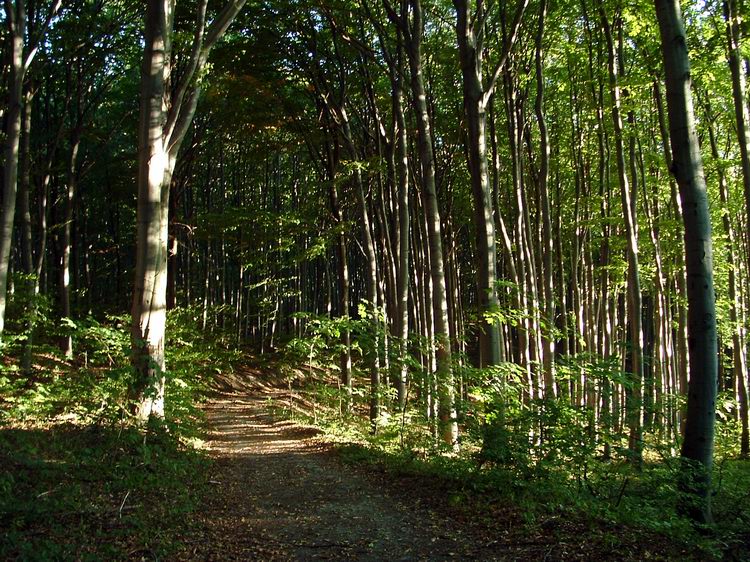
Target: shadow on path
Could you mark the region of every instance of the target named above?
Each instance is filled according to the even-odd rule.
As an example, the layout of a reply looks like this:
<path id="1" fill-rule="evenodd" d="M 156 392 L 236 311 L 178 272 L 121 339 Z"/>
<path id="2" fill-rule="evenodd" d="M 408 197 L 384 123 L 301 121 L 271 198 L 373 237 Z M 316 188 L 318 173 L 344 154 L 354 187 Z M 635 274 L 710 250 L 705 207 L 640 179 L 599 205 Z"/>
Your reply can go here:
<path id="1" fill-rule="evenodd" d="M 218 396 L 205 407 L 211 429 L 208 446 L 216 462 L 216 473 L 211 476 L 212 491 L 201 517 L 206 535 L 194 537 L 190 556 L 198 559 L 221 560 L 361 560 L 365 561 L 414 560 L 488 559 L 486 555 L 479 556 L 447 519 L 422 506 L 411 505 L 408 499 L 396 497 L 373 482 L 341 465 L 315 437 L 316 431 L 270 417 L 263 398 L 227 394 Z"/>

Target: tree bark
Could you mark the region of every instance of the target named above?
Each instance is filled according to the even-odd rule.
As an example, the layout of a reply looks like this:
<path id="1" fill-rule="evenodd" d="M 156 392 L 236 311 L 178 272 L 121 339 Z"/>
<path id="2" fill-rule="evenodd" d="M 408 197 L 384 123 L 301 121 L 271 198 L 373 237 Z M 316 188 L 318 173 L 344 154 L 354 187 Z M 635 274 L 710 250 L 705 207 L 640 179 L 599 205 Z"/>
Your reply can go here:
<path id="1" fill-rule="evenodd" d="M 411 75 L 411 89 L 414 110 L 416 115 L 418 151 L 421 165 L 421 184 L 423 191 L 428 234 L 428 241 L 430 260 L 430 275 L 432 283 L 432 305 L 436 362 L 436 380 L 438 404 L 439 431 L 443 441 L 454 448 L 458 447 L 458 428 L 455 409 L 454 384 L 450 340 L 446 284 L 442 242 L 442 231 L 435 175 L 435 162 L 430 118 L 424 81 L 421 54 L 421 41 L 423 30 L 421 0 L 411 0 L 413 19 L 411 32 L 406 39 Z"/>
<path id="2" fill-rule="evenodd" d="M 459 49 L 459 60 L 462 72 L 464 110 L 466 115 L 468 161 L 474 205 L 474 219 L 476 234 L 477 262 L 477 297 L 480 315 L 496 313 L 499 305 L 496 288 L 496 254 L 494 216 L 489 188 L 488 165 L 486 139 L 486 106 L 485 91 L 482 79 L 483 48 L 478 39 L 469 9 L 468 0 L 454 0 L 457 22 L 456 30 Z M 496 320 L 480 319 L 487 324 L 480 333 L 480 366 L 497 365 L 500 361 L 500 341 L 499 328 Z M 485 14 L 478 14 L 477 19 L 483 18 Z"/>
<path id="3" fill-rule="evenodd" d="M 535 60 L 537 93 L 535 103 L 535 108 L 540 136 L 539 142 L 540 150 L 539 176 L 538 181 L 541 203 L 542 225 L 542 254 L 543 266 L 542 279 L 544 299 L 544 320 L 547 325 L 542 327 L 544 333 L 542 341 L 543 348 L 544 396 L 554 398 L 556 394 L 554 375 L 554 330 L 555 312 L 553 292 L 554 274 L 552 267 L 553 248 L 554 241 L 552 231 L 548 183 L 550 147 L 547 127 L 544 110 L 543 41 L 545 21 L 547 10 L 547 0 L 541 0 L 538 27 L 536 38 L 536 47 Z"/>
<path id="4" fill-rule="evenodd" d="M 77 160 L 80 144 L 81 131 L 77 127 L 72 134 L 64 197 L 64 212 L 62 229 L 60 283 L 60 295 L 61 311 L 63 318 L 71 319 L 71 262 L 72 228 L 77 178 Z M 69 359 L 73 357 L 73 346 L 72 335 L 64 335 L 61 345 L 65 357 Z"/>
<path id="5" fill-rule="evenodd" d="M 30 147 L 32 122 L 31 105 L 33 95 L 28 85 L 25 89 L 22 116 L 22 124 L 19 161 L 20 169 L 20 180 L 18 184 L 18 213 L 20 221 L 21 259 L 24 274 L 28 276 L 23 285 L 27 300 L 26 319 L 26 339 L 21 364 L 22 371 L 27 372 L 31 371 L 36 312 L 36 292 L 37 282 L 33 277 L 34 273 L 30 203 L 31 159 Z"/>
<path id="6" fill-rule="evenodd" d="M 641 390 L 643 378 L 643 347 L 642 310 L 638 252 L 638 231 L 633 200 L 627 175 L 623 134 L 623 125 L 621 113 L 621 94 L 618 78 L 618 64 L 612 30 L 602 3 L 599 4 L 600 14 L 606 38 L 608 51 L 608 62 L 612 117 L 614 128 L 616 158 L 627 244 L 628 280 L 627 287 L 631 353 L 632 387 L 628 393 L 627 419 L 630 430 L 629 447 L 633 463 L 640 467 L 642 456 Z"/>
<path id="7" fill-rule="evenodd" d="M 740 32 L 740 25 L 741 21 L 736 0 L 725 0 L 723 4 L 726 29 L 728 56 L 728 62 L 731 73 L 732 83 L 732 91 L 735 113 L 736 129 L 742 174 L 746 211 L 746 224 L 750 228 L 750 129 L 750 116 L 746 102 L 746 90 L 745 77 L 741 67 Z M 750 237 L 748 237 L 747 260 L 750 268 Z"/>
<path id="8" fill-rule="evenodd" d="M 132 313 L 132 359 L 137 374 L 138 406 L 137 417 L 144 422 L 151 416 L 164 417 L 165 369 L 164 347 L 165 343 L 167 250 L 167 224 L 164 218 L 174 161 L 169 155 L 164 136 L 167 113 L 165 98 L 170 66 L 174 2 L 152 0 L 147 3 L 146 26 L 144 35 L 145 47 L 141 78 L 141 97 L 140 106 L 136 265 Z"/>
<path id="9" fill-rule="evenodd" d="M 211 49 L 224 33 L 242 7 L 245 0 L 233 0 L 227 3 L 207 29 L 205 23 L 207 0 L 198 2 L 196 26 L 191 53 L 187 65 L 174 88 L 168 89 L 168 82 L 172 69 L 172 38 L 175 0 L 149 0 L 147 4 L 140 95 L 138 191 L 136 240 L 136 261 L 132 311 L 132 362 L 136 372 L 137 418 L 142 421 L 164 416 L 165 372 L 165 343 L 169 194 L 171 180 L 180 147 L 194 116 L 200 89 L 194 78 L 204 67 Z"/>
<path id="10" fill-rule="evenodd" d="M 378 298 L 377 294 L 378 282 L 377 257 L 373 239 L 367 202 L 365 195 L 361 170 L 356 164 L 358 157 L 353 140 L 346 109 L 342 107 L 338 110 L 341 121 L 341 130 L 344 142 L 351 158 L 356 163 L 353 175 L 357 198 L 359 205 L 365 244 L 364 249 L 367 262 L 367 273 L 365 279 L 367 298 L 368 302 L 366 308 L 372 315 L 371 321 L 373 331 L 374 343 L 370 359 L 370 380 L 371 384 L 370 405 L 370 420 L 372 431 L 376 431 L 381 409 L 380 366 L 380 357 L 379 342 L 382 336 L 378 308 Z"/>
<path id="11" fill-rule="evenodd" d="M 408 351 L 409 317 L 408 302 L 409 298 L 410 250 L 410 221 L 408 169 L 408 140 L 405 120 L 403 110 L 403 89 L 402 78 L 398 75 L 394 84 L 393 103 L 394 118 L 396 129 L 396 160 L 398 195 L 399 254 L 397 288 L 399 344 L 399 374 L 397 388 L 399 404 L 402 411 L 406 406 L 408 375 L 407 355 Z"/>
<path id="12" fill-rule="evenodd" d="M 22 92 L 26 67 L 24 63 L 24 40 L 26 24 L 25 4 L 23 0 L 18 0 L 14 3 L 5 1 L 5 17 L 9 35 L 8 70 L 8 107 L 6 117 L 3 171 L 3 190 L 2 211 L 0 215 L 0 338 L 4 329 L 10 257 L 15 214 L 21 129 L 22 103 Z"/>
<path id="13" fill-rule="evenodd" d="M 687 512 L 698 521 L 708 522 L 712 521 L 710 500 L 711 474 L 713 452 L 718 361 L 711 225 L 705 179 L 694 117 L 689 63 L 685 32 L 678 0 L 655 0 L 656 13 L 660 31 L 662 56 L 664 61 L 670 136 L 673 156 L 672 172 L 679 186 L 684 212 L 688 307 L 689 369 L 690 373 L 686 423 L 681 455 L 686 460 L 680 483 L 683 490 L 692 494 L 696 501 L 684 506 Z"/>
<path id="14" fill-rule="evenodd" d="M 722 206 L 722 222 L 727 241 L 728 285 L 728 296 L 730 308 L 730 319 L 732 330 L 732 352 L 733 372 L 739 400 L 739 410 L 741 427 L 740 442 L 740 454 L 746 458 L 750 452 L 750 436 L 748 414 L 748 400 L 746 338 L 745 329 L 741 323 L 740 312 L 742 305 L 737 274 L 739 265 L 736 253 L 736 238 L 729 207 L 729 196 L 723 164 L 721 163 L 715 131 L 714 122 L 716 116 L 711 110 L 710 102 L 706 103 L 706 113 L 712 158 L 717 162 L 720 198 Z"/>

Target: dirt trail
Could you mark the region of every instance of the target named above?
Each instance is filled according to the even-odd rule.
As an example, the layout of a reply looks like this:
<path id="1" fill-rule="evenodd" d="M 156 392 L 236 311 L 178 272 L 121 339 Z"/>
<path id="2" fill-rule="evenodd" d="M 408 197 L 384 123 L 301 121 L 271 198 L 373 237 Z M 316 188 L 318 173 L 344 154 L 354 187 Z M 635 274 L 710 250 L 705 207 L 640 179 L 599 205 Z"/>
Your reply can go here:
<path id="1" fill-rule="evenodd" d="M 204 406 L 210 428 L 207 445 L 213 460 L 209 495 L 185 524 L 191 536 L 183 537 L 175 560 L 258 560 L 262 561 L 319 560 L 357 561 L 532 560 L 548 561 L 687 560 L 696 556 L 656 535 L 611 527 L 585 518 L 574 518 L 553 513 L 539 514 L 534 524 L 525 523 L 521 508 L 498 501 L 462 500 L 463 490 L 450 482 L 416 475 L 400 476 L 362 466 L 345 466 L 334 449 L 319 437 L 316 431 L 270 415 L 269 399 L 286 404 L 290 393 L 275 386 L 263 368 L 246 366 L 217 378 L 215 397 Z"/>
<path id="2" fill-rule="evenodd" d="M 342 465 L 333 453 L 315 437 L 315 431 L 272 418 L 263 395 L 235 393 L 220 394 L 206 406 L 211 429 L 209 447 L 217 464 L 211 481 L 214 490 L 200 516 L 202 529 L 186 556 L 197 559 L 220 560 L 349 560 L 378 561 L 499 559 L 487 552 L 480 552 L 475 541 L 469 540 L 447 518 L 395 491 L 387 489 L 358 471 Z"/>

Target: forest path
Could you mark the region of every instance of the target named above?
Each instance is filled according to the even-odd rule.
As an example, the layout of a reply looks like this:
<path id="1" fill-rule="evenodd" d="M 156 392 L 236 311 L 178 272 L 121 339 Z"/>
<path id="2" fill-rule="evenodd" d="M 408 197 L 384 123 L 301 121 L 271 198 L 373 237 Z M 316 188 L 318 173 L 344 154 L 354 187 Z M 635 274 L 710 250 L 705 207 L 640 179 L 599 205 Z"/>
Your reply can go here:
<path id="1" fill-rule="evenodd" d="M 268 398 L 278 391 L 266 390 L 249 394 L 236 392 L 218 394 L 205 406 L 210 428 L 208 448 L 215 461 L 215 471 L 211 477 L 212 490 L 200 516 L 203 533 L 187 556 L 210 560 L 430 560 L 497 559 L 466 538 L 454 522 L 425 506 L 416 505 L 412 497 L 400 497 L 352 468 L 342 465 L 330 448 L 316 438 L 317 431 L 274 418 L 269 411 Z"/>
<path id="2" fill-rule="evenodd" d="M 331 444 L 325 442 L 314 428 L 304 427 L 273 415 L 270 402 L 295 406 L 302 397 L 265 383 L 264 369 L 247 366 L 221 376 L 220 388 L 204 407 L 209 427 L 206 446 L 213 460 L 209 493 L 187 527 L 192 535 L 185 537 L 174 560 L 239 560 L 286 561 L 294 560 L 383 561 L 508 560 L 526 561 L 693 560 L 691 553 L 674 549 L 656 536 L 596 525 L 592 521 L 555 514 L 538 514 L 535 523 L 525 523 L 521 508 L 501 501 L 470 499 L 472 492 L 461 488 L 460 483 L 417 475 L 394 474 L 374 467 L 344 464 Z"/>

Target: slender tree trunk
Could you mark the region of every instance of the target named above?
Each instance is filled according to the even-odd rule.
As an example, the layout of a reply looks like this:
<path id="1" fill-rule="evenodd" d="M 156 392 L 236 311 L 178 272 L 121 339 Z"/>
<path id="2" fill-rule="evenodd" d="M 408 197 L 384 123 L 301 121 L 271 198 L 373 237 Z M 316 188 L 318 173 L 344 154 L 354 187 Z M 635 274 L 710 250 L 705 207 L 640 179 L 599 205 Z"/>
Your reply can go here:
<path id="1" fill-rule="evenodd" d="M 364 247 L 367 264 L 367 274 L 365 279 L 368 308 L 372 315 L 372 326 L 375 343 L 371 351 L 370 366 L 371 391 L 370 398 L 370 420 L 372 431 L 376 431 L 381 409 L 380 366 L 380 358 L 379 343 L 381 336 L 381 330 L 378 309 L 378 297 L 377 293 L 378 283 L 377 258 L 372 233 L 368 208 L 361 171 L 358 166 L 354 171 L 354 180 L 357 198 L 359 203 L 362 226 L 365 243 Z M 345 108 L 340 108 L 342 134 L 348 151 L 351 158 L 356 161 L 358 157 L 354 144 L 347 115 Z"/>
<path id="2" fill-rule="evenodd" d="M 433 314 L 435 350 L 437 364 L 435 373 L 438 399 L 439 432 L 444 442 L 454 448 L 458 446 L 458 428 L 455 409 L 454 386 L 450 340 L 446 285 L 442 244 L 442 232 L 435 176 L 435 163 L 430 119 L 424 82 L 421 55 L 421 39 L 423 30 L 421 4 L 420 0 L 411 0 L 414 20 L 412 32 L 407 39 L 407 49 L 411 73 L 411 89 L 417 125 L 418 141 L 418 149 L 422 172 L 421 179 L 428 230 L 428 240 L 430 260 L 430 275 L 432 283 L 432 310 Z"/>
<path id="3" fill-rule="evenodd" d="M 554 274 L 552 266 L 552 261 L 554 250 L 554 241 L 552 231 L 548 183 L 550 147 L 544 109 L 543 50 L 542 46 L 547 8 L 547 0 L 541 0 L 540 5 L 539 20 L 536 38 L 536 48 L 535 61 L 537 94 L 535 104 L 535 111 L 540 134 L 539 194 L 541 201 L 542 227 L 542 256 L 543 264 L 542 279 L 544 299 L 544 334 L 542 339 L 543 351 L 543 365 L 545 386 L 544 393 L 545 397 L 555 398 L 556 394 L 554 375 L 554 332 L 555 312 L 553 292 Z"/>
<path id="4" fill-rule="evenodd" d="M 732 80 L 732 90 L 735 113 L 736 129 L 742 174 L 746 211 L 746 223 L 749 228 L 750 226 L 750 116 L 746 102 L 746 89 L 745 76 L 741 68 L 740 33 L 740 26 L 741 20 L 736 0 L 724 0 L 724 15 L 726 23 L 726 32 L 728 48 L 728 59 Z M 748 261 L 747 266 L 750 272 L 750 237 L 748 237 L 747 257 Z"/>
<path id="5" fill-rule="evenodd" d="M 31 169 L 31 149 L 30 145 L 32 122 L 32 112 L 31 105 L 33 97 L 30 91 L 27 91 L 24 97 L 25 101 L 23 107 L 21 140 L 19 161 L 21 177 L 18 186 L 18 212 L 21 223 L 21 255 L 24 272 L 30 276 L 34 274 L 32 228 L 30 206 Z M 32 282 L 31 287 L 33 292 L 34 285 Z"/>
<path id="6" fill-rule="evenodd" d="M 405 120 L 403 110 L 403 92 L 402 79 L 398 76 L 393 94 L 394 112 L 394 118 L 396 125 L 396 152 L 397 160 L 396 164 L 398 187 L 399 261 L 397 285 L 399 343 L 399 374 L 397 387 L 399 404 L 401 409 L 405 409 L 408 378 L 408 366 L 406 361 L 408 352 L 409 316 L 408 303 L 409 299 L 410 253 L 410 220 L 409 197 L 408 164 L 408 140 Z"/>
<path id="7" fill-rule="evenodd" d="M 454 4 L 457 16 L 457 32 L 460 65 L 462 70 L 463 97 L 467 131 L 468 161 L 474 204 L 474 220 L 476 232 L 477 264 L 477 295 L 480 314 L 494 313 L 499 306 L 496 287 L 496 253 L 494 219 L 489 183 L 486 138 L 486 99 L 484 86 L 482 82 L 482 46 L 477 44 L 477 38 L 466 0 L 456 0 Z M 500 361 L 500 341 L 499 328 L 496 320 L 488 320 L 480 335 L 480 366 L 497 365 Z"/>
<path id="8" fill-rule="evenodd" d="M 535 371 L 533 361 L 532 341 L 533 337 L 532 321 L 534 304 L 533 292 L 530 285 L 532 265 L 528 249 L 527 226 L 528 214 L 522 176 L 522 161 L 520 152 L 522 145 L 519 126 L 518 93 L 510 72 L 506 72 L 504 76 L 507 121 L 513 192 L 516 201 L 515 240 L 517 249 L 518 283 L 515 289 L 517 296 L 517 313 L 521 315 L 517 331 L 518 345 L 518 361 L 525 372 L 526 384 L 523 396 L 527 404 L 535 397 Z"/>
<path id="9" fill-rule="evenodd" d="M 5 2 L 5 17 L 8 28 L 8 87 L 7 92 L 8 106 L 5 118 L 5 132 L 3 174 L 3 189 L 2 210 L 0 214 L 0 339 L 4 330 L 10 260 L 16 202 L 21 126 L 23 85 L 25 73 L 24 54 L 24 40 L 26 24 L 25 4 L 23 0 L 16 0 L 16 3 Z"/>
<path id="10" fill-rule="evenodd" d="M 20 219 L 21 261 L 24 273 L 28 278 L 24 283 L 24 290 L 27 298 L 26 323 L 26 338 L 21 368 L 25 372 L 29 372 L 31 368 L 36 312 L 36 281 L 33 277 L 34 273 L 32 231 L 30 207 L 31 159 L 31 145 L 30 147 L 32 120 L 31 104 L 33 97 L 28 85 L 24 97 L 24 103 L 22 113 L 22 124 L 19 161 L 20 169 L 20 180 L 18 186 L 18 214 Z"/>
<path id="11" fill-rule="evenodd" d="M 741 429 L 740 444 L 740 452 L 743 457 L 747 457 L 750 452 L 750 436 L 748 418 L 748 400 L 746 346 L 745 330 L 740 320 L 740 311 L 742 307 L 738 287 L 738 271 L 739 265 L 735 250 L 736 239 L 729 207 L 729 196 L 724 169 L 721 163 L 715 131 L 714 122 L 716 116 L 711 110 L 710 103 L 707 103 L 706 114 L 711 152 L 714 160 L 717 164 L 720 198 L 722 206 L 722 221 L 727 241 L 728 285 L 728 296 L 730 308 L 730 320 L 732 328 L 732 348 L 733 371 L 736 384 L 739 403 Z"/>
<path id="12" fill-rule="evenodd" d="M 735 112 L 736 130 L 740 155 L 746 210 L 746 225 L 750 227 L 750 104 L 746 96 L 746 77 L 741 66 L 741 21 L 740 9 L 737 4 L 737 0 L 724 0 L 724 11 L 728 48 L 728 61 L 732 78 L 732 89 Z M 748 431 L 748 380 L 746 370 L 744 340 L 738 319 L 734 317 L 734 360 L 740 403 L 740 416 L 742 428 L 741 439 L 741 454 L 746 457 L 750 452 L 750 439 Z M 730 265 L 730 299 L 736 316 L 736 281 L 731 278 L 735 275 L 734 261 Z M 750 273 L 750 236 L 747 236 L 746 267 Z M 725 222 L 729 220 L 728 214 L 724 214 Z M 731 237 L 729 251 L 733 251 Z"/>
<path id="13" fill-rule="evenodd" d="M 179 243 L 176 226 L 178 208 L 176 199 L 177 197 L 175 182 L 173 181 L 170 186 L 169 207 L 168 242 L 167 288 L 166 305 L 168 310 L 174 309 L 177 305 L 177 280 L 179 264 Z"/>
<path id="14" fill-rule="evenodd" d="M 60 277 L 60 293 L 61 311 L 63 318 L 71 319 L 71 262 L 72 228 L 77 177 L 77 160 L 80 143 L 81 130 L 77 127 L 73 132 L 71 139 L 71 146 L 66 177 L 66 181 L 61 248 L 62 255 Z M 72 335 L 64 336 L 60 346 L 67 359 L 73 357 L 73 348 Z"/>
<path id="15" fill-rule="evenodd" d="M 704 173 L 694 119 L 689 62 L 685 33 L 678 0 L 655 0 L 656 12 L 660 30 L 662 55 L 664 61 L 670 136 L 673 156 L 672 172 L 678 184 L 684 209 L 685 245 L 688 286 L 688 331 L 690 346 L 690 374 L 685 431 L 681 454 L 686 461 L 680 483 L 683 490 L 693 494 L 696 501 L 685 508 L 697 520 L 707 522 L 712 521 L 710 501 L 711 471 L 713 451 L 717 381 L 717 341 L 711 224 Z"/>
<path id="16" fill-rule="evenodd" d="M 634 207 L 626 167 L 621 110 L 620 89 L 618 81 L 618 62 L 616 57 L 614 40 L 610 24 L 602 4 L 600 4 L 600 13 L 607 41 L 610 90 L 612 101 L 612 118 L 614 126 L 617 168 L 620 187 L 627 243 L 628 279 L 627 288 L 631 354 L 632 388 L 628 393 L 628 402 L 627 415 L 630 432 L 629 447 L 633 462 L 636 466 L 640 466 L 642 459 L 641 390 L 643 379 L 643 350 L 642 307 L 638 255 L 638 232 Z"/>
<path id="17" fill-rule="evenodd" d="M 496 95 L 490 100 L 489 115 L 490 141 L 492 158 L 492 188 L 496 214 L 497 224 L 500 234 L 504 258 L 504 263 L 514 287 L 512 291 L 512 299 L 513 305 L 517 310 L 521 310 L 521 303 L 520 280 L 516 263 L 516 258 L 513 252 L 513 246 L 503 213 L 503 207 L 500 200 L 500 161 L 495 121 L 495 114 L 494 110 Z M 506 341 L 513 338 L 504 337 L 502 325 L 499 329 L 500 341 L 500 361 L 506 361 L 506 357 L 513 358 L 512 345 L 505 353 Z"/>
<path id="18" fill-rule="evenodd" d="M 349 318 L 349 298 L 350 284 L 348 266 L 346 236 L 342 229 L 338 236 L 335 247 L 337 258 L 338 288 L 338 313 L 340 317 Z M 350 331 L 345 327 L 341 334 L 341 341 L 343 348 L 340 358 L 340 378 L 347 394 L 346 405 L 347 413 L 351 406 L 352 376 L 352 369 Z M 338 197 L 335 183 L 332 177 L 330 188 L 330 202 L 334 219 L 339 228 L 343 228 L 343 216 L 338 201 Z"/>

